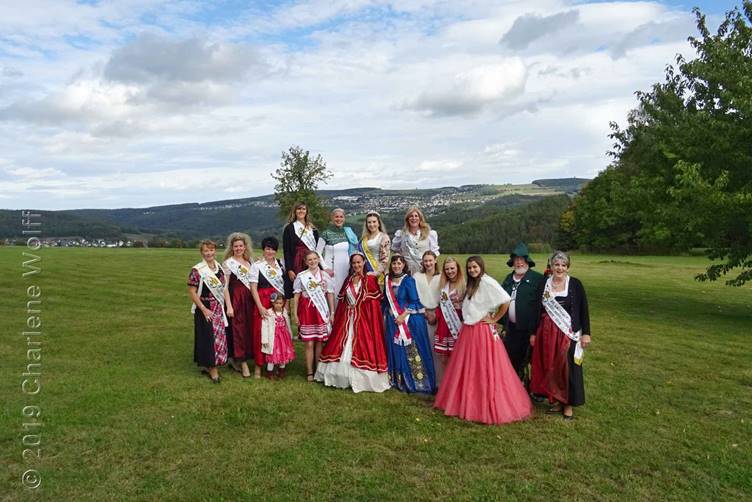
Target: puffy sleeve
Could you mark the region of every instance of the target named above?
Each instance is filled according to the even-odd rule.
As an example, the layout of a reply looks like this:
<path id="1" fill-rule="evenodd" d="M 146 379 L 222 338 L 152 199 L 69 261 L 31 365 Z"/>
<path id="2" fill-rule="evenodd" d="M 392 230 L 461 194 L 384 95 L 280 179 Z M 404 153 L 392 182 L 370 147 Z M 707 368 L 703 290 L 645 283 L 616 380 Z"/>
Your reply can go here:
<path id="1" fill-rule="evenodd" d="M 412 314 L 423 310 L 424 308 L 420 300 L 415 279 L 407 275 L 403 280 L 407 295 L 407 301 L 405 308 Z"/>
<path id="2" fill-rule="evenodd" d="M 391 242 L 389 237 L 387 234 L 383 234 L 379 250 L 379 261 L 382 267 L 380 271 L 382 272 L 386 271 L 386 270 L 390 256 L 390 250 Z"/>
<path id="3" fill-rule="evenodd" d="M 293 293 L 302 293 L 303 289 L 303 286 L 301 278 L 301 274 L 297 274 L 295 279 L 293 283 Z"/>
<path id="4" fill-rule="evenodd" d="M 189 276 L 187 284 L 188 286 L 198 288 L 200 283 L 200 275 L 198 271 L 194 268 L 192 268 L 190 273 Z"/>
<path id="5" fill-rule="evenodd" d="M 438 233 L 434 230 L 429 231 L 429 250 L 433 251 L 437 256 L 440 255 L 439 245 L 438 240 Z"/>
<path id="6" fill-rule="evenodd" d="M 401 247 L 402 241 L 402 230 L 400 229 L 395 232 L 394 237 L 391 243 L 391 247 L 392 251 L 397 252 L 399 252 Z"/>
<path id="7" fill-rule="evenodd" d="M 250 276 L 250 282 L 253 283 L 257 283 L 258 285 L 259 279 L 259 272 L 260 274 L 259 268 L 257 262 L 254 262 L 251 266 L 249 274 Z"/>

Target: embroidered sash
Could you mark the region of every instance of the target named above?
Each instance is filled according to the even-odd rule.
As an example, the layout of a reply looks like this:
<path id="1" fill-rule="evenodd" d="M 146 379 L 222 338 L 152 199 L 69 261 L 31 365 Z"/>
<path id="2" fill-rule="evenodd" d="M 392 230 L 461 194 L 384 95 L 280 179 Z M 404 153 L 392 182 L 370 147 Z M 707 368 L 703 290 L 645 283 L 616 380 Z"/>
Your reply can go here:
<path id="1" fill-rule="evenodd" d="M 260 272 L 267 280 L 279 293 L 284 294 L 284 283 L 283 272 L 277 263 L 273 266 L 264 260 L 260 260 L 257 264 Z"/>
<path id="2" fill-rule="evenodd" d="M 574 333 L 572 330 L 570 314 L 556 301 L 554 293 L 552 291 L 552 279 L 549 277 L 546 282 L 543 295 L 542 303 L 548 315 L 561 331 L 569 338 L 576 343 L 574 355 L 574 360 L 577 365 L 581 365 L 584 357 L 584 350 L 580 342 L 581 331 Z M 568 290 L 569 279 L 567 277 L 567 284 L 566 286 Z"/>
<path id="3" fill-rule="evenodd" d="M 453 338 L 456 339 L 461 327 L 462 323 L 451 301 L 449 293 L 449 288 L 450 284 L 447 282 L 442 290 L 440 294 L 439 304 L 445 321 L 450 332 Z"/>
<path id="4" fill-rule="evenodd" d="M 397 301 L 396 296 L 392 287 L 392 281 L 390 276 L 386 276 L 385 295 L 387 297 L 391 312 L 394 317 L 396 322 L 397 317 L 405 311 L 399 305 Z M 397 330 L 395 333 L 393 342 L 398 345 L 407 346 L 412 343 L 412 337 L 407 324 L 407 317 L 403 324 L 396 324 Z"/>
<path id="5" fill-rule="evenodd" d="M 412 233 L 408 231 L 406 233 L 403 229 L 403 242 L 406 244 L 402 247 L 406 249 L 410 259 L 415 263 L 420 264 L 422 261 L 422 252 L 420 251 L 419 244 L 422 241 L 417 237 L 412 235 Z M 420 236 L 420 233 L 417 235 Z"/>
<path id="6" fill-rule="evenodd" d="M 201 295 L 204 284 L 210 291 L 215 298 L 222 306 L 222 313 L 224 326 L 228 326 L 228 322 L 224 310 L 225 303 L 224 296 L 224 285 L 221 280 L 217 277 L 215 273 L 204 260 L 203 260 L 193 267 L 198 271 L 201 279 L 198 290 L 199 298 Z M 195 313 L 197 307 L 194 303 L 191 309 L 191 313 Z"/>
<path id="7" fill-rule="evenodd" d="M 249 290 L 251 285 L 250 276 L 250 269 L 246 266 L 241 263 L 233 257 L 231 257 L 225 261 L 225 265 Z"/>
<path id="8" fill-rule="evenodd" d="M 327 323 L 329 319 L 329 307 L 326 298 L 322 280 L 317 281 L 313 273 L 309 270 L 305 270 L 299 274 L 300 279 L 303 286 L 310 299 L 318 311 L 325 323 Z"/>
<path id="9" fill-rule="evenodd" d="M 316 244 L 315 239 L 313 233 L 313 229 L 309 227 L 305 227 L 303 224 L 296 220 L 293 224 L 294 228 L 296 234 L 306 246 L 311 250 L 316 251 Z"/>

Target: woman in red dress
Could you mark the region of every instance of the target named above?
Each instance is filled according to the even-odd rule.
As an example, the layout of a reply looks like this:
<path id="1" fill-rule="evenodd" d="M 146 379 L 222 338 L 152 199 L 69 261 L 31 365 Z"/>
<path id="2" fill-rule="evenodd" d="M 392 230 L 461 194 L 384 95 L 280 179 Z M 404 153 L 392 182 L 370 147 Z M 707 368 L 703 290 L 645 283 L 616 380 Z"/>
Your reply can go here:
<path id="1" fill-rule="evenodd" d="M 368 391 L 375 392 L 383 392 L 390 387 L 387 369 L 387 357 L 383 334 L 383 322 L 381 312 L 381 303 L 382 293 L 375 275 L 365 273 L 365 256 L 356 252 L 350 258 L 351 273 L 344 283 L 340 292 L 331 335 L 327 344 L 323 349 L 315 376 L 315 380 L 330 386 L 341 388 L 351 387 L 354 392 Z"/>
<path id="2" fill-rule="evenodd" d="M 506 312 L 511 298 L 495 279 L 486 274 L 483 259 L 478 256 L 470 256 L 466 262 L 467 284 L 465 298 L 462 305 L 462 325 L 434 404 L 436 408 L 443 409 L 446 415 L 459 417 L 465 420 L 490 424 L 501 424 L 528 418 L 532 412 L 532 406 L 528 395 L 511 364 L 502 340 L 496 331 L 496 323 Z"/>
<path id="3" fill-rule="evenodd" d="M 533 348 L 531 360 L 531 391 L 536 394 L 546 396 L 552 404 L 548 412 L 554 414 L 561 413 L 566 420 L 573 420 L 573 407 L 583 405 L 585 401 L 582 361 L 583 351 L 591 342 L 588 302 L 582 282 L 568 274 L 570 259 L 566 253 L 556 250 L 550 261 L 552 274 L 543 284 L 541 293 L 542 315 L 536 334 L 530 337 L 530 343 Z"/>
<path id="4" fill-rule="evenodd" d="M 250 251 L 252 247 L 250 238 L 247 234 L 235 232 L 228 237 L 224 258 L 223 267 L 229 277 L 229 292 L 234 315 L 227 330 L 228 348 L 229 356 L 232 360 L 232 367 L 237 370 L 236 364 L 239 363 L 243 379 L 251 376 L 247 361 L 253 359 L 252 331 L 254 303 L 251 292 L 250 273 L 252 258 Z"/>
<path id="5" fill-rule="evenodd" d="M 319 233 L 310 220 L 307 204 L 298 201 L 293 207 L 286 226 L 283 231 L 283 247 L 284 261 L 287 277 L 285 294 L 287 299 L 291 299 L 293 295 L 293 285 L 296 275 L 307 268 L 303 257 L 309 250 L 315 251 L 319 238 Z"/>
<path id="6" fill-rule="evenodd" d="M 253 312 L 253 348 L 255 364 L 254 378 L 260 378 L 263 365 L 266 361 L 261 349 L 262 319 L 274 316 L 271 297 L 274 292 L 284 295 L 289 282 L 286 278 L 282 264 L 276 257 L 279 241 L 274 237 L 266 237 L 262 241 L 263 258 L 253 263 L 250 274 L 251 290 L 255 305 Z"/>

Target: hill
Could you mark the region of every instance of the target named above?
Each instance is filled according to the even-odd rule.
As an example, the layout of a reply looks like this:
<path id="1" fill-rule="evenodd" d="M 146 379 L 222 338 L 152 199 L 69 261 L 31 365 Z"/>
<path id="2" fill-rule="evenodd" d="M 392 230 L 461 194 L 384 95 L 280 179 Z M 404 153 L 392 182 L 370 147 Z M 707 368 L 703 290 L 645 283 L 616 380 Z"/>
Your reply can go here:
<path id="1" fill-rule="evenodd" d="M 44 236 L 51 238 L 75 237 L 92 238 L 121 238 L 125 236 L 147 239 L 155 236 L 167 239 L 193 240 L 205 237 L 220 238 L 233 231 L 246 231 L 256 239 L 269 233 L 279 234 L 283 222 L 278 213 L 278 207 L 272 194 L 255 197 L 223 200 L 204 203 L 193 203 L 137 208 L 107 209 L 84 209 L 61 211 L 42 211 L 44 219 Z M 391 190 L 369 187 L 340 190 L 322 190 L 318 193 L 329 207 L 341 207 L 348 212 L 350 224 L 357 228 L 362 224 L 362 217 L 366 211 L 374 209 L 381 213 L 390 229 L 401 226 L 405 210 L 413 204 L 421 207 L 437 229 L 494 215 L 505 209 L 531 203 L 546 197 L 569 194 L 583 186 L 587 180 L 574 178 L 561 180 L 537 180 L 531 184 L 517 185 L 468 185 L 427 189 Z M 13 239 L 21 236 L 19 211 L 1 210 L 0 215 L 0 238 Z"/>

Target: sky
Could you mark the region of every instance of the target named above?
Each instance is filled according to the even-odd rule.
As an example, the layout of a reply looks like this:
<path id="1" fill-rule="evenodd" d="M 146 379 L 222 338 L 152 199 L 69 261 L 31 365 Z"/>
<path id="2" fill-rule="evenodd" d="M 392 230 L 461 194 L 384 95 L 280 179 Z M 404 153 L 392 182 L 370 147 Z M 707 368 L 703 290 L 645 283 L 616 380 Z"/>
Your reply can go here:
<path id="1" fill-rule="evenodd" d="M 528 183 L 537 178 L 593 177 L 609 164 L 609 122 L 625 123 L 628 111 L 636 106 L 634 93 L 662 80 L 665 68 L 678 54 L 693 55 L 686 37 L 697 33 L 691 7 L 700 6 L 714 30 L 726 12 L 742 1 L 415 0 L 203 1 L 130 0 L 126 1 L 0 0 L 0 208 L 62 209 L 136 207 L 239 198 L 272 193 L 282 151 L 295 144 L 323 157 L 334 177 L 323 188 L 376 187 L 406 189 L 481 183 Z"/>

